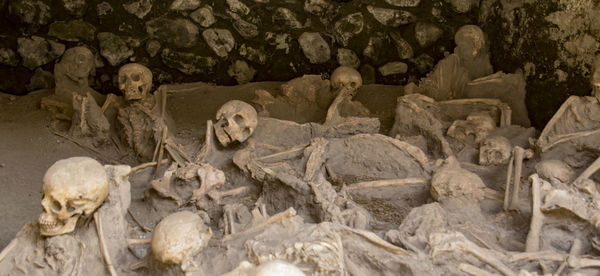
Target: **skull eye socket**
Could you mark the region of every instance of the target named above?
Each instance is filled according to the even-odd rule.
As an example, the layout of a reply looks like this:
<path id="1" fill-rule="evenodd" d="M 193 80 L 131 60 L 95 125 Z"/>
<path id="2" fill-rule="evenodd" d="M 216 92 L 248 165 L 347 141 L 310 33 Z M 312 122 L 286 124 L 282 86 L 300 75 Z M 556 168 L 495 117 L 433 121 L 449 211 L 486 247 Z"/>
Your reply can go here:
<path id="1" fill-rule="evenodd" d="M 350 85 L 353 89 L 354 88 L 356 87 L 356 82 L 351 82 Z"/>
<path id="2" fill-rule="evenodd" d="M 126 77 L 122 75 L 119 77 L 119 83 L 124 84 L 126 81 Z"/>
<path id="3" fill-rule="evenodd" d="M 51 208 L 55 211 L 61 211 L 62 207 L 62 206 L 59 201 L 53 200 L 51 206 Z"/>
<path id="4" fill-rule="evenodd" d="M 237 114 L 233 117 L 233 119 L 237 125 L 242 126 L 244 125 L 244 121 L 245 121 L 244 119 L 241 115 Z"/>
<path id="5" fill-rule="evenodd" d="M 499 160 L 503 158 L 502 153 L 498 151 L 495 151 L 493 155 L 494 155 L 494 158 Z"/>
<path id="6" fill-rule="evenodd" d="M 75 208 L 73 206 L 72 207 L 70 203 L 67 203 L 67 212 L 71 212 L 75 211 Z"/>
<path id="7" fill-rule="evenodd" d="M 140 78 L 139 74 L 132 74 L 131 77 L 132 80 L 135 81 L 135 82 L 140 81 Z"/>

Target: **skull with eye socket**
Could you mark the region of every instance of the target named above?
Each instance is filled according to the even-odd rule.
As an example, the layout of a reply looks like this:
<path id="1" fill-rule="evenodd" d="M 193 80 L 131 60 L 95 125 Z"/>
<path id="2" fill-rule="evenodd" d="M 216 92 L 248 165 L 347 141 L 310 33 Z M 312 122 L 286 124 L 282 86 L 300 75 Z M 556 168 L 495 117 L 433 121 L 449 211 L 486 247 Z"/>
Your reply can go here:
<path id="1" fill-rule="evenodd" d="M 88 157 L 74 157 L 66 159 L 59 160 L 50 167 L 45 174 L 43 180 L 43 188 L 44 196 L 41 202 L 44 212 L 40 214 L 38 221 L 40 232 L 43 236 L 54 236 L 69 233 L 75 230 L 78 219 L 83 216 L 90 216 L 103 202 L 108 195 L 109 191 L 109 181 L 108 176 L 104 168 L 100 163 L 93 159 Z"/>
<path id="2" fill-rule="evenodd" d="M 119 88 L 124 94 L 125 99 L 128 101 L 135 101 L 144 99 L 150 90 L 152 86 L 152 72 L 146 67 L 140 64 L 136 63 L 131 63 L 125 65 L 120 68 L 118 75 Z"/>
<path id="3" fill-rule="evenodd" d="M 360 73 L 351 67 L 345 66 L 340 66 L 334 70 L 331 76 L 331 83 L 332 87 L 336 90 L 340 90 L 342 89 L 351 96 L 354 96 L 358 90 L 362 85 L 363 82 Z"/>
<path id="4" fill-rule="evenodd" d="M 256 110 L 250 105 L 244 102 L 237 100 L 233 100 L 226 103 L 218 110 L 216 115 L 217 121 L 214 126 L 215 134 L 222 145 L 227 146 L 231 143 L 236 141 L 241 143 L 247 140 L 253 133 L 258 123 L 257 114 Z"/>

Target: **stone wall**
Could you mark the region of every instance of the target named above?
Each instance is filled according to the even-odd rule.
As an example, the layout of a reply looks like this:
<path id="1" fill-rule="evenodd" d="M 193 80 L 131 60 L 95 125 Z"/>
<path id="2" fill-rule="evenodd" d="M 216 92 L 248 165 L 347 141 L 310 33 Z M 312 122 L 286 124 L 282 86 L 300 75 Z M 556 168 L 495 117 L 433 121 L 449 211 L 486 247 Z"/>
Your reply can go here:
<path id="1" fill-rule="evenodd" d="M 309 73 L 327 75 L 341 63 L 358 68 L 367 83 L 403 84 L 423 76 L 447 52 L 453 49 L 453 34 L 461 25 L 477 23 L 479 0 L 441 0 L 431 1 L 409 0 L 345 0 L 135 0 L 131 1 L 107 0 L 0 0 L 2 17 L 0 28 L 0 90 L 17 94 L 51 86 L 53 67 L 66 48 L 81 45 L 89 47 L 96 55 L 96 72 L 91 83 L 95 89 L 104 93 L 119 92 L 115 84 L 118 67 L 129 62 L 139 62 L 151 68 L 154 74 L 155 83 L 204 81 L 227 85 L 251 81 L 286 80 Z"/>

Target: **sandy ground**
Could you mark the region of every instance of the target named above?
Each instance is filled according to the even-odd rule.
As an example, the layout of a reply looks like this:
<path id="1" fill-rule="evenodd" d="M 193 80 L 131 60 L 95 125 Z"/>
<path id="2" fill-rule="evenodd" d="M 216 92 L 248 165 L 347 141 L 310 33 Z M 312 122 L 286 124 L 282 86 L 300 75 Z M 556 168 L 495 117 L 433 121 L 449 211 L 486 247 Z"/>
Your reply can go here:
<path id="1" fill-rule="evenodd" d="M 95 157 L 93 153 L 53 134 L 48 127 L 50 120 L 49 114 L 39 108 L 41 99 L 52 91 L 39 91 L 25 96 L 0 95 L 0 220 L 3 226 L 0 230 L 0 248 L 4 248 L 24 224 L 37 218 L 42 210 L 40 206 L 42 178 L 47 168 L 60 159 L 75 156 L 90 156 Z M 230 99 L 249 101 L 253 98 L 253 91 L 259 88 L 266 89 L 276 96 L 280 91 L 278 82 L 262 82 L 230 87 L 201 85 L 193 91 L 181 92 L 169 96 L 168 108 L 177 125 L 178 134 L 196 137 L 201 141 L 205 130 L 206 120 L 213 119 L 218 108 Z M 392 124 L 397 97 L 402 95 L 402 89 L 397 86 L 369 85 L 363 87 L 355 99 L 361 101 L 373 114 L 381 119 L 383 133 L 387 133 Z"/>

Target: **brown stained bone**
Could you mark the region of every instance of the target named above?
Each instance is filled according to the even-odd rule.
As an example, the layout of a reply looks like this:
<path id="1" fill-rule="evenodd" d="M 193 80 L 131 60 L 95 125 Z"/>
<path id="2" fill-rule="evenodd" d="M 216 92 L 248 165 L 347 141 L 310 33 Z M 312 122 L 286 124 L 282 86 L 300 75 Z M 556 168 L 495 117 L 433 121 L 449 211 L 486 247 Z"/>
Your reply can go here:
<path id="1" fill-rule="evenodd" d="M 530 229 L 526 241 L 526 252 L 531 252 L 538 251 L 540 247 L 540 236 L 544 218 L 545 217 L 541 210 L 541 191 L 542 181 L 537 174 L 534 174 L 529 177 L 532 187 L 532 207 Z"/>
<path id="2" fill-rule="evenodd" d="M 518 196 L 519 194 L 520 186 L 522 171 L 522 167 L 524 155 L 524 149 L 518 146 L 516 146 L 513 151 L 514 161 L 515 162 L 514 167 L 514 176 L 512 186 L 512 194 L 510 202 L 508 206 L 508 210 L 518 210 L 519 206 L 519 200 Z"/>
<path id="3" fill-rule="evenodd" d="M 161 139 L 159 143 L 161 145 L 159 146 L 158 159 L 156 160 L 162 160 L 164 152 L 164 149 L 165 141 L 167 137 L 167 127 L 165 124 L 162 129 L 162 134 Z M 160 162 L 157 162 L 154 177 L 155 179 L 156 177 L 157 179 L 160 168 Z"/>
<path id="4" fill-rule="evenodd" d="M 102 113 L 105 113 L 108 108 L 113 103 L 116 101 L 117 97 L 115 94 L 109 93 L 106 98 L 106 99 L 101 108 Z"/>

